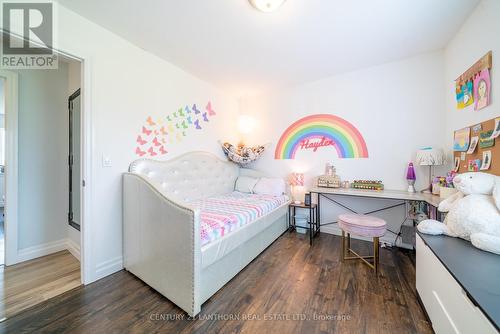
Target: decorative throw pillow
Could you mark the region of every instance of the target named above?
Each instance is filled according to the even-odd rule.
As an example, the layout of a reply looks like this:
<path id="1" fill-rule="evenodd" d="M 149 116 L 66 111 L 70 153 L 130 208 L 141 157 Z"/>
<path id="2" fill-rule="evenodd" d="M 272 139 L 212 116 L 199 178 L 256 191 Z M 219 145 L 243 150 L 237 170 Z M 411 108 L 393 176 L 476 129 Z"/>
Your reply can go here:
<path id="1" fill-rule="evenodd" d="M 285 194 L 286 189 L 286 185 L 284 180 L 280 178 L 260 178 L 253 189 L 253 192 L 257 194 L 269 195 L 278 196 Z"/>
<path id="2" fill-rule="evenodd" d="M 239 176 L 236 181 L 235 190 L 244 193 L 252 193 L 254 188 L 256 184 L 259 180 L 258 178 L 249 177 L 245 176 Z"/>

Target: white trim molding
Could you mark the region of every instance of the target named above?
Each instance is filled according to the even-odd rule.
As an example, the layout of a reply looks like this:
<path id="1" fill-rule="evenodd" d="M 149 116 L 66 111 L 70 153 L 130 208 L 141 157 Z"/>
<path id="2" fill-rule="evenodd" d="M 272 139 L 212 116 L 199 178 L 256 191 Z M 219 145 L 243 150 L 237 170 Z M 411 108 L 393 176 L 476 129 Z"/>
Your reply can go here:
<path id="1" fill-rule="evenodd" d="M 58 240 L 42 244 L 21 249 L 17 253 L 17 257 L 18 263 L 34 259 L 52 254 L 61 251 L 68 250 L 76 259 L 80 261 L 80 248 L 75 242 L 68 238 Z"/>
<path id="2" fill-rule="evenodd" d="M 5 240 L 5 265 L 11 265 L 21 261 L 18 258 L 18 230 L 17 226 L 18 218 L 18 74 L 10 71 L 0 70 L 0 77 L 5 80 L 5 144 Z"/>
<path id="3" fill-rule="evenodd" d="M 81 146 L 82 157 L 81 162 L 81 175 L 84 186 L 81 187 L 81 216 L 80 245 L 81 276 L 83 284 L 88 284 L 97 280 L 99 275 L 93 270 L 98 267 L 93 265 L 92 245 L 96 242 L 91 237 L 93 234 L 92 230 L 93 226 L 92 224 L 93 192 L 94 187 L 93 180 L 93 153 L 94 133 L 93 120 L 92 89 L 91 60 L 90 56 L 80 58 L 81 64 L 81 118 L 81 131 L 82 135 Z"/>
<path id="4" fill-rule="evenodd" d="M 30 260 L 55 253 L 60 251 L 67 250 L 67 238 L 58 240 L 38 245 L 21 249 L 17 253 L 17 258 L 18 262 L 22 262 Z"/>
<path id="5" fill-rule="evenodd" d="M 96 280 L 103 278 L 114 273 L 123 269 L 123 256 L 119 256 L 112 259 L 105 261 L 101 263 L 96 266 Z"/>
<path id="6" fill-rule="evenodd" d="M 81 254 L 80 253 L 80 246 L 75 243 L 74 241 L 69 238 L 68 238 L 66 242 L 66 248 L 78 261 L 82 261 L 80 259 Z"/>

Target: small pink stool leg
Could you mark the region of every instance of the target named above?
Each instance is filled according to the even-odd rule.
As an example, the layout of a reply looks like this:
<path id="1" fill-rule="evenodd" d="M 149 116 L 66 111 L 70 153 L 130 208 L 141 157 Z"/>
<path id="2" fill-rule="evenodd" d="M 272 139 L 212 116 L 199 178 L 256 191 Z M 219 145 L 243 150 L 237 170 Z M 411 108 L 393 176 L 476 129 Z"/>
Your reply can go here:
<path id="1" fill-rule="evenodd" d="M 339 225 L 342 231 L 342 242 L 341 259 L 343 263 L 346 260 L 361 260 L 371 268 L 378 274 L 379 268 L 379 252 L 380 246 L 379 237 L 385 234 L 386 228 L 386 222 L 379 218 L 365 215 L 341 214 L 338 219 Z M 373 255 L 361 256 L 351 249 L 350 237 L 351 233 L 365 237 L 369 237 L 373 239 Z M 369 258 L 373 260 L 371 264 L 368 260 Z M 346 238 L 346 232 L 347 234 L 347 241 Z M 353 256 L 348 256 L 352 254 Z"/>

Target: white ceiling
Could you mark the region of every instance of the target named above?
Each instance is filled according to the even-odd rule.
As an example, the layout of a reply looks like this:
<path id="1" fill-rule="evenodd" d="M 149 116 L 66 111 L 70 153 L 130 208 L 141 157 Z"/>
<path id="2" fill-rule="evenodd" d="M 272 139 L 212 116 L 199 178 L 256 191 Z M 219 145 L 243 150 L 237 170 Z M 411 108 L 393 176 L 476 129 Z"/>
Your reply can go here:
<path id="1" fill-rule="evenodd" d="M 138 46 L 237 96 L 243 96 L 258 93 L 268 89 L 311 81 L 348 71 L 401 59 L 424 52 L 443 48 L 479 1 L 475 0 L 288 0 L 274 13 L 263 13 L 256 10 L 245 0 L 58 0 L 61 4 L 132 42 Z"/>

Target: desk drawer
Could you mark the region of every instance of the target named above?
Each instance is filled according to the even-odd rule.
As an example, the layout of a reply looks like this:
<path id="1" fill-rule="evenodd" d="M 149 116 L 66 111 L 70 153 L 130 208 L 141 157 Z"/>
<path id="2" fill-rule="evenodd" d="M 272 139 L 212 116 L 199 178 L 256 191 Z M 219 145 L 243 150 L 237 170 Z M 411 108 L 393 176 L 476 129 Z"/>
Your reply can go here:
<path id="1" fill-rule="evenodd" d="M 465 292 L 442 264 L 417 234 L 416 249 L 416 287 L 432 323 L 434 329 L 437 334 L 444 333 L 497 333 L 494 327 L 484 315 L 479 308 L 474 305 L 466 295 Z"/>

